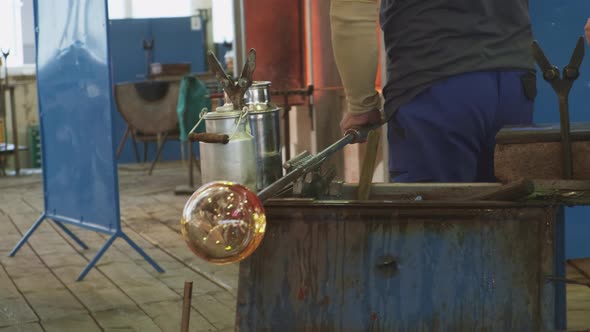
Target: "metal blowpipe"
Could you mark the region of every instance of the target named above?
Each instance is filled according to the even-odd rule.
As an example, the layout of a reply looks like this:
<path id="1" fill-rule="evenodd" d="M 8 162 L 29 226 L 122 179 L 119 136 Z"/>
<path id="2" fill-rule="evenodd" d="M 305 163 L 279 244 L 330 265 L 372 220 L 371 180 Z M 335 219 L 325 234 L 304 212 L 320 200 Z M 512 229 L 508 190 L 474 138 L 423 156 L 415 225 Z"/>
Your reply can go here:
<path id="1" fill-rule="evenodd" d="M 319 167 L 331 156 L 342 149 L 347 145 L 353 143 L 363 141 L 367 138 L 369 132 L 373 130 L 378 129 L 381 125 L 376 125 L 357 129 L 348 129 L 343 137 L 316 155 L 308 158 L 304 161 L 300 163 L 291 171 L 284 176 L 260 191 L 257 195 L 259 199 L 263 202 L 270 198 L 271 198 L 292 182 L 301 176 Z"/>

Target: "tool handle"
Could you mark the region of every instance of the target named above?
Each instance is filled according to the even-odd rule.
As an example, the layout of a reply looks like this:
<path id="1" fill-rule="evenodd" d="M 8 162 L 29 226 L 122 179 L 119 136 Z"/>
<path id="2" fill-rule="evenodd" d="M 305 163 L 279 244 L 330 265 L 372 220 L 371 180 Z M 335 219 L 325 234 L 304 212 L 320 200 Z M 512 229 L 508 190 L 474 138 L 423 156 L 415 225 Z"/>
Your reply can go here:
<path id="1" fill-rule="evenodd" d="M 357 200 L 368 200 L 370 193 L 370 186 L 373 178 L 378 150 L 379 146 L 379 142 L 380 136 L 378 131 L 370 131 L 368 135 L 367 146 L 359 180 L 359 185 L 357 193 Z"/>
<path id="2" fill-rule="evenodd" d="M 503 185 L 494 191 L 489 193 L 475 195 L 467 198 L 466 200 L 475 201 L 491 200 L 496 201 L 513 201 L 518 200 L 530 195 L 534 192 L 535 188 L 534 184 L 531 180 L 527 179 L 519 179 L 512 182 Z"/>
<path id="3" fill-rule="evenodd" d="M 197 141 L 205 143 L 228 144 L 229 142 L 229 136 L 224 134 L 204 133 L 191 133 L 189 136 L 189 141 L 193 142 Z"/>
<path id="4" fill-rule="evenodd" d="M 562 171 L 564 179 L 569 180 L 573 179 L 573 170 L 572 149 L 570 131 L 569 103 L 569 99 L 567 94 L 558 95 L 559 104 L 560 120 L 560 131 L 562 150 L 562 164 L 563 169 Z"/>

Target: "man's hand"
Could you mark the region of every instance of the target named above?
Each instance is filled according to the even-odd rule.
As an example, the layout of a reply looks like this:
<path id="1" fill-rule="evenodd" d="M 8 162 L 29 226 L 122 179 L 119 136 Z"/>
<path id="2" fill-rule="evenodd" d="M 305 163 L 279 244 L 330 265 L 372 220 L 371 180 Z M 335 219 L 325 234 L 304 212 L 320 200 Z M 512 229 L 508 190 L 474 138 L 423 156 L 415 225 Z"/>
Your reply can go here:
<path id="1" fill-rule="evenodd" d="M 340 126 L 343 136 L 347 130 L 352 128 L 354 129 L 370 125 L 376 125 L 384 123 L 380 110 L 373 110 L 373 111 L 366 113 L 356 115 L 351 113 L 347 112 L 340 123 Z"/>
<path id="2" fill-rule="evenodd" d="M 588 44 L 590 45 L 590 18 L 589 18 L 586 23 L 585 27 L 584 27 L 586 39 Z"/>

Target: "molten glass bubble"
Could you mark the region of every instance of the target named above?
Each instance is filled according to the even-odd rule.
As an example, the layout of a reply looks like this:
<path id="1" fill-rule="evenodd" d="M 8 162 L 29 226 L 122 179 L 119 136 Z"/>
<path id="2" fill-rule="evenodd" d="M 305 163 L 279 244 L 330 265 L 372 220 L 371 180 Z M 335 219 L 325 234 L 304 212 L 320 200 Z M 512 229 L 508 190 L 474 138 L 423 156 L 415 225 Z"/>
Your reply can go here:
<path id="1" fill-rule="evenodd" d="M 207 261 L 218 264 L 223 264 L 237 262 L 249 256 L 258 246 L 264 236 L 266 221 L 262 203 L 255 194 L 245 187 L 239 184 L 228 182 L 213 182 L 201 186 L 188 200 L 183 211 L 181 223 L 181 232 L 187 244 L 194 254 Z"/>

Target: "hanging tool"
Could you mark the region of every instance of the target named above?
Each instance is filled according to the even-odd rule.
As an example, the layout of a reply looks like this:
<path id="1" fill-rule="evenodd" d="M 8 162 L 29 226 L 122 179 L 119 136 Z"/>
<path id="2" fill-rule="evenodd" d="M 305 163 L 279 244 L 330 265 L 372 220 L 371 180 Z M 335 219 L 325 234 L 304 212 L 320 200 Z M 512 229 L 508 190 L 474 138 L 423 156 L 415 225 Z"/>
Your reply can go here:
<path id="1" fill-rule="evenodd" d="M 10 54 L 10 49 L 8 49 L 5 51 L 4 49 L 0 49 L 1 52 L 4 59 L 5 80 L 6 84 L 8 81 L 8 64 L 7 59 Z"/>
<path id="2" fill-rule="evenodd" d="M 568 65 L 564 67 L 562 76 L 560 77 L 559 69 L 550 63 L 537 41 L 533 41 L 532 47 L 533 55 L 543 74 L 543 78 L 550 84 L 558 96 L 560 117 L 560 126 L 562 150 L 563 168 L 563 175 L 564 179 L 571 179 L 573 175 L 572 155 L 570 133 L 569 104 L 569 93 L 574 82 L 579 76 L 579 68 L 582 62 L 584 55 L 584 38 L 580 37 L 575 48 Z"/>
<path id="3" fill-rule="evenodd" d="M 219 61 L 211 51 L 208 52 L 208 57 L 209 69 L 213 72 L 220 83 L 227 97 L 231 102 L 233 106 L 233 110 L 241 112 L 245 106 L 245 100 L 244 96 L 246 92 L 252 84 L 252 80 L 253 73 L 256 67 L 256 51 L 252 48 L 249 53 L 247 61 L 243 68 L 242 73 L 237 82 L 229 75 L 225 72 Z M 213 133 L 193 133 L 199 124 L 200 120 L 189 133 L 189 139 L 192 142 L 198 141 L 208 143 L 228 144 L 230 139 L 229 135 L 224 135 Z"/>
<path id="4" fill-rule="evenodd" d="M 216 75 L 217 80 L 221 83 L 222 87 L 233 105 L 234 110 L 241 111 L 245 105 L 244 95 L 252 83 L 253 74 L 256 67 L 256 50 L 251 49 L 248 56 L 247 61 L 243 68 L 241 75 L 236 83 L 230 75 L 226 74 L 218 60 L 212 52 L 208 52 L 208 61 L 210 70 Z"/>
<path id="5" fill-rule="evenodd" d="M 154 40 L 143 40 L 143 48 L 145 53 L 146 69 L 146 79 L 149 79 L 151 75 L 151 64 L 153 60 L 152 51 L 153 53 L 154 44 Z"/>

